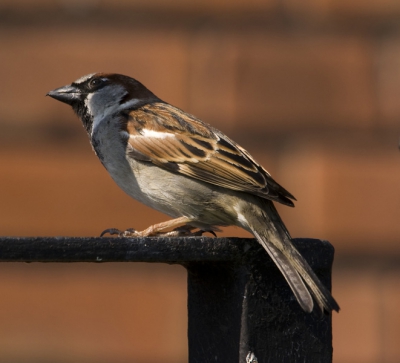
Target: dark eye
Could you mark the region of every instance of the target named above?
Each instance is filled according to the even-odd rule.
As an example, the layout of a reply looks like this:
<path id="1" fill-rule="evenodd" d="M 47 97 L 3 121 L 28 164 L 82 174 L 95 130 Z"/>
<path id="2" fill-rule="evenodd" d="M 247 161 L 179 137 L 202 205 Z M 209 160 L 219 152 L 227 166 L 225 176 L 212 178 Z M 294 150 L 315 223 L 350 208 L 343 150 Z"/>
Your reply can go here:
<path id="1" fill-rule="evenodd" d="M 96 78 L 92 79 L 89 83 L 89 87 L 92 89 L 97 87 L 102 84 L 103 80 L 99 78 Z"/>

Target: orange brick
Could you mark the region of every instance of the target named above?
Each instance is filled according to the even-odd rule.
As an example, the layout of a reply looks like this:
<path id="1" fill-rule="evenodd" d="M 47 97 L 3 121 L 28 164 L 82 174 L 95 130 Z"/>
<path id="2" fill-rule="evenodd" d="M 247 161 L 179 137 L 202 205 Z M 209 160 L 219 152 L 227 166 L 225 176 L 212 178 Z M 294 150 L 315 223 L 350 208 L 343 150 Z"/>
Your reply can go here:
<path id="1" fill-rule="evenodd" d="M 388 362 L 393 363 L 398 362 L 400 355 L 398 343 L 400 336 L 400 315 L 398 311 L 398 305 L 400 301 L 400 295 L 398 287 L 400 282 L 400 276 L 398 267 L 392 268 L 382 265 L 385 261 L 376 261 L 372 264 L 361 266 L 345 266 L 338 262 L 338 266 L 334 266 L 333 283 L 333 293 L 341 307 L 341 311 L 333 316 L 333 332 L 334 362 Z"/>
<path id="2" fill-rule="evenodd" d="M 154 9 L 166 11 L 194 11 L 199 12 L 222 11 L 252 11 L 259 10 L 257 11 L 268 10 L 277 6 L 277 0 L 248 0 L 250 1 L 242 0 L 221 0 L 217 1 L 207 0 L 196 0 L 192 1 L 178 0 L 167 1 L 159 0 L 137 0 L 133 1 L 125 0 L 111 1 L 113 0 L 102 1 L 105 8 L 129 8 L 133 9 L 137 8 L 146 9 Z"/>
<path id="3" fill-rule="evenodd" d="M 224 32 L 204 31 L 195 35 L 191 42 L 191 48 L 190 59 L 192 66 L 189 75 L 189 90 L 188 94 L 190 111 L 200 118 L 227 133 L 233 130 L 237 110 L 236 95 L 238 86 L 236 81 L 237 75 L 237 65 L 239 49 L 231 37 L 226 36 Z"/>
<path id="4" fill-rule="evenodd" d="M 325 161 L 324 155 L 310 148 L 304 147 L 297 145 L 289 150 L 287 155 L 282 155 L 277 161 L 278 165 L 278 169 L 275 175 L 276 180 L 294 195 L 298 199 L 295 203 L 295 208 L 289 208 L 285 206 L 277 205 L 278 210 L 293 237 L 305 237 L 327 239 L 325 225 L 326 217 L 324 211 L 325 171 L 324 165 Z"/>
<path id="5" fill-rule="evenodd" d="M 395 37 L 384 40 L 379 48 L 378 59 L 378 77 L 377 90 L 378 95 L 377 100 L 379 103 L 379 115 L 382 126 L 391 126 L 397 128 L 400 116 L 400 105 L 399 101 L 400 87 L 400 37 Z"/>
<path id="6" fill-rule="evenodd" d="M 385 17 L 391 18 L 396 15 L 400 14 L 400 3 L 395 0 L 370 0 L 366 1 L 358 0 L 349 2 L 345 0 L 329 0 L 329 7 L 332 13 L 336 15 L 350 15 L 359 17 L 366 16 L 370 19 L 383 20 L 382 17 L 387 16 Z"/>
<path id="7" fill-rule="evenodd" d="M 294 18 L 299 17 L 303 18 L 303 20 L 306 16 L 309 20 L 313 21 L 317 20 L 319 21 L 324 20 L 326 21 L 327 16 L 330 15 L 331 5 L 332 0 L 310 0 L 306 1 L 292 0 L 284 0 L 283 5 L 287 13 Z"/>
<path id="8" fill-rule="evenodd" d="M 156 264 L 22 264 L 16 263 L 0 265 L 0 287 L 5 294 L 4 298 L 0 301 L 0 315 L 2 322 L 0 329 L 0 347 L 3 361 L 24 361 L 28 360 L 49 361 L 57 361 L 61 355 L 64 361 L 69 362 L 78 361 L 82 362 L 105 361 L 115 362 L 134 361 L 144 361 L 183 362 L 187 357 L 186 274 L 182 267 Z"/>
<path id="9" fill-rule="evenodd" d="M 339 304 L 342 310 L 337 314 L 333 314 L 333 332 L 334 362 L 371 363 L 381 361 L 380 332 L 380 312 L 379 304 L 380 300 L 379 281 L 375 271 L 348 269 L 343 269 L 334 273 L 333 282 L 333 293 Z"/>
<path id="10" fill-rule="evenodd" d="M 373 125 L 376 108 L 374 104 L 373 64 L 372 49 L 368 43 L 357 38 L 337 36 L 275 36 L 260 32 L 241 35 L 238 76 L 237 110 L 237 118 L 246 122 L 246 126 L 258 129 L 263 125 L 271 130 L 301 130 L 307 127 L 338 127 L 349 126 L 367 128 Z"/>
<path id="11" fill-rule="evenodd" d="M 356 17 L 358 21 L 363 18 L 369 20 L 370 24 L 374 24 L 373 21 L 385 21 L 385 17 L 390 19 L 395 15 L 400 13 L 400 5 L 398 1 L 394 0 L 370 0 L 366 1 L 358 0 L 354 1 L 338 0 L 311 0 L 307 1 L 295 0 L 285 0 L 284 3 L 285 7 L 290 14 L 296 17 L 300 14 L 304 17 L 305 15 L 314 21 L 317 20 L 326 20 L 330 18 L 336 20 L 338 19 L 342 21 L 348 17 Z M 354 19 L 350 19 L 350 21 L 354 21 Z"/>
<path id="12" fill-rule="evenodd" d="M 400 313 L 398 308 L 400 303 L 400 271 L 398 267 L 392 268 L 385 266 L 383 266 L 379 282 L 381 284 L 382 302 L 382 307 L 381 305 L 382 312 L 381 316 L 383 321 L 380 327 L 380 341 L 382 345 L 382 350 L 383 357 L 382 361 L 393 363 L 400 361 L 400 347 L 398 343 L 400 340 Z"/>
<path id="13" fill-rule="evenodd" d="M 100 11 L 115 10 L 127 10 L 131 11 L 144 10 L 153 10 L 166 12 L 182 11 L 202 12 L 219 11 L 263 11 L 275 8 L 279 3 L 275 0 L 221 0 L 217 1 L 207 0 L 195 0 L 191 1 L 181 0 L 171 0 L 167 1 L 161 0 L 117 0 L 89 1 L 83 3 L 78 1 L 62 2 L 56 3 L 50 0 L 39 0 L 35 2 L 35 6 L 30 0 L 3 0 L 1 5 L 8 8 L 15 8 L 23 11 L 30 10 L 37 10 L 37 6 L 58 11 L 63 10 L 73 11 L 92 10 Z"/>
<path id="14" fill-rule="evenodd" d="M 374 138 L 358 139 L 359 146 L 355 146 L 358 134 L 348 138 L 334 138 L 332 134 L 328 140 L 305 140 L 296 145 L 294 142 L 291 149 L 282 157 L 278 171 L 279 179 L 285 181 L 287 187 L 299 199 L 295 209 L 280 208 L 284 217 L 295 236 L 304 236 L 328 239 L 337 247 L 338 251 L 384 251 L 399 250 L 398 239 L 400 232 L 398 217 L 400 210 L 400 174 L 398 150 L 394 139 L 392 147 L 388 144 L 380 146 L 373 142 Z"/>
<path id="15" fill-rule="evenodd" d="M 192 41 L 190 84 L 190 111 L 217 126 L 223 125 L 225 131 L 230 130 L 240 135 L 245 131 L 254 133 L 264 129 L 270 133 L 281 132 L 289 128 L 292 132 L 310 127 L 344 127 L 350 125 L 362 128 L 374 126 L 377 108 L 372 77 L 372 50 L 367 43 L 354 38 L 311 36 L 307 37 L 279 36 L 260 31 L 250 31 L 242 33 L 223 31 L 199 31 Z"/>

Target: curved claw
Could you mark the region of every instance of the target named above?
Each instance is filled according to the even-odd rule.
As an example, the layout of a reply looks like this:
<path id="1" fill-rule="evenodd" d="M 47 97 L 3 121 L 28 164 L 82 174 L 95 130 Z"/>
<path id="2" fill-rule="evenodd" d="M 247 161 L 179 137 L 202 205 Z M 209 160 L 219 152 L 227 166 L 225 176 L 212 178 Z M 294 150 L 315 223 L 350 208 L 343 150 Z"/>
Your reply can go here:
<path id="1" fill-rule="evenodd" d="M 217 237 L 216 233 L 212 230 L 199 230 L 196 235 L 201 236 L 204 234 L 202 233 L 209 233 L 213 235 L 215 237 Z"/>
<path id="2" fill-rule="evenodd" d="M 119 235 L 123 232 L 116 228 L 111 228 L 104 230 L 100 235 L 100 237 L 102 237 L 106 234 L 109 233 L 107 234 L 114 235 Z"/>

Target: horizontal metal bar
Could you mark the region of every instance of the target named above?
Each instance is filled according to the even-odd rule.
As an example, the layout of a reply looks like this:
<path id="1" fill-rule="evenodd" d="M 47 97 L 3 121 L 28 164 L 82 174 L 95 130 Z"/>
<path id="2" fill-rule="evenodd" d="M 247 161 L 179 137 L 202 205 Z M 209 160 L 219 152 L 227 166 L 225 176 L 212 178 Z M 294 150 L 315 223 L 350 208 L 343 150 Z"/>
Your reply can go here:
<path id="1" fill-rule="evenodd" d="M 199 262 L 226 261 L 243 262 L 243 259 L 259 253 L 265 253 L 262 248 L 254 239 L 242 238 L 220 238 L 198 237 L 172 238 L 123 238 L 101 237 L 0 237 L 0 262 L 129 262 L 151 262 L 182 263 L 195 261 Z M 294 242 L 302 253 L 309 251 L 325 249 L 332 250 L 331 245 L 327 242 L 309 239 L 295 239 Z M 317 262 L 310 260 L 311 266 Z"/>

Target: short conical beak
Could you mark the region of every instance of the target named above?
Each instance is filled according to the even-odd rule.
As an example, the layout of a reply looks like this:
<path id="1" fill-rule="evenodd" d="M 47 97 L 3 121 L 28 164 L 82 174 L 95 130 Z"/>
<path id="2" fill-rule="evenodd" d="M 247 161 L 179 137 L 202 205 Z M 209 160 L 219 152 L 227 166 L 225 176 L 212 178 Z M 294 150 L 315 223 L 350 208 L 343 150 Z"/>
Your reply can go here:
<path id="1" fill-rule="evenodd" d="M 67 85 L 48 92 L 47 95 L 55 99 L 70 105 L 79 100 L 81 93 L 79 89 L 73 86 L 69 85 Z"/>

